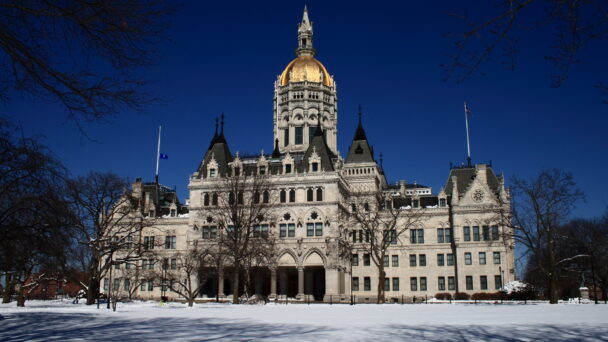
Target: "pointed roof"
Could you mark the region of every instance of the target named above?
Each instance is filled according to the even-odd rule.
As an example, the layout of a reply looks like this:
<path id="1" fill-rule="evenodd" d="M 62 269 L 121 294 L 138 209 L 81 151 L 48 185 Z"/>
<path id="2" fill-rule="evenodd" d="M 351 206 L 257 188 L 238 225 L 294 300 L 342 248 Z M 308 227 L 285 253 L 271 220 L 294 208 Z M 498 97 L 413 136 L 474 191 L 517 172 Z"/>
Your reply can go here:
<path id="1" fill-rule="evenodd" d="M 303 159 L 302 168 L 298 171 L 303 172 L 308 169 L 310 157 L 315 153 L 320 157 L 321 161 L 320 169 L 327 171 L 334 171 L 333 159 L 337 158 L 336 157 L 327 144 L 321 125 L 320 119 L 319 119 L 312 141 L 310 142 L 307 150 L 304 155 Z"/>
<path id="2" fill-rule="evenodd" d="M 281 154 L 279 150 L 279 138 L 275 139 L 275 144 L 274 149 L 272 154 L 272 158 L 280 158 L 281 156 Z"/>
<path id="3" fill-rule="evenodd" d="M 299 31 L 312 31 L 312 25 L 309 19 L 308 13 L 306 5 L 305 5 L 303 13 L 303 15 L 301 23 L 299 25 Z"/>
<path id="4" fill-rule="evenodd" d="M 373 154 L 373 148 L 369 145 L 362 123 L 361 117 L 362 115 L 361 106 L 359 106 L 359 114 L 358 112 L 359 120 L 358 125 L 345 162 L 346 164 L 351 163 L 358 163 L 375 162 Z"/>
<path id="5" fill-rule="evenodd" d="M 224 117 L 222 113 L 221 120 L 221 130 L 218 136 L 217 127 L 217 118 L 216 121 L 216 129 L 215 134 L 207 151 L 197 170 L 198 174 L 198 178 L 203 178 L 207 177 L 207 167 L 210 161 L 214 159 L 217 163 L 219 168 L 218 173 L 220 175 L 225 175 L 228 170 L 228 163 L 232 162 L 233 158 L 228 146 L 227 140 L 224 135 Z"/>
<path id="6" fill-rule="evenodd" d="M 355 135 L 353 140 L 367 140 L 366 135 L 364 129 L 362 125 L 362 119 L 361 121 L 362 113 L 361 106 L 359 106 L 358 119 L 358 126 L 356 130 Z"/>

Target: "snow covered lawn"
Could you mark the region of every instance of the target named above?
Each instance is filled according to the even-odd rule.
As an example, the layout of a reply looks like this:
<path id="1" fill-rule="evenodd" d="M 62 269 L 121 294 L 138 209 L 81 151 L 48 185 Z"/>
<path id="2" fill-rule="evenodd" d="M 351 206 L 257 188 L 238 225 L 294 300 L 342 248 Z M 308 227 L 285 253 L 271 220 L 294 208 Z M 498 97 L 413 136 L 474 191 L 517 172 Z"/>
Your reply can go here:
<path id="1" fill-rule="evenodd" d="M 192 308 L 176 303 L 161 306 L 153 302 L 119 303 L 117 313 L 103 308 L 98 310 L 95 306 L 74 305 L 67 301 L 28 301 L 25 308 L 16 308 L 14 303 L 0 305 L 0 341 L 93 341 L 106 340 L 117 341 L 248 341 L 255 340 L 288 341 L 493 341 L 608 341 L 608 305 L 579 304 L 539 305 L 447 304 L 383 305 L 328 305 L 324 304 L 306 305 L 299 304 L 258 306 L 221 304 L 197 304 Z"/>

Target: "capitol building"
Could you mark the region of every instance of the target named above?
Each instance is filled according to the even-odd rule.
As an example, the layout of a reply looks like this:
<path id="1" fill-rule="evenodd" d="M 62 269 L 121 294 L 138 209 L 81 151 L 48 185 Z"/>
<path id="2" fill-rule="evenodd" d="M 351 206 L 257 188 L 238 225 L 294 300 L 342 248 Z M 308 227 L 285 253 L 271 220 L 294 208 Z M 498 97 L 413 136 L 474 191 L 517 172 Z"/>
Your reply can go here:
<path id="1" fill-rule="evenodd" d="M 296 57 L 287 65 L 274 82 L 273 107 L 273 151 L 256 155 L 239 155 L 225 136 L 223 122 L 217 126 L 208 146 L 200 146 L 205 155 L 189 178 L 189 198 L 182 204 L 174 191 L 156 183 L 133 182 L 133 194 L 141 199 L 143 215 L 156 218 L 153 225 L 144 229 L 140 237 L 161 243 L 153 248 L 166 268 L 180 268 L 173 256 L 197 248 L 218 248 L 220 238 L 234 229 L 234 223 L 220 217 L 223 203 L 222 187 L 230 187 L 232 178 L 247 178 L 259 186 L 248 195 L 229 193 L 229 205 L 268 204 L 256 215 L 251 237 L 271 239 L 270 252 L 260 261 L 258 257 L 245 274 L 241 273 L 238 294 L 258 294 L 273 300 L 344 302 L 376 302 L 379 285 L 383 288 L 386 302 L 410 301 L 433 297 L 438 293 L 466 293 L 495 292 L 515 278 L 514 243 L 496 218 L 497 212 L 508 211 L 509 195 L 502 175 L 497 175 L 489 164 L 468 164 L 451 168 L 441 189 L 403 181 L 390 185 L 364 127 L 365 118 L 360 113 L 357 127 L 342 127 L 341 132 L 351 132 L 353 139 L 344 157 L 338 149 L 337 139 L 339 111 L 335 78 L 315 56 L 313 26 L 306 9 L 297 31 Z M 233 263 L 229 256 L 220 263 L 206 266 L 208 272 L 198 298 L 229 298 L 235 294 Z M 165 296 L 178 300 L 180 295 L 159 285 L 144 275 L 147 269 L 164 266 L 144 259 L 141 264 L 131 266 L 142 272 L 135 277 L 142 280 L 134 292 L 136 298 L 155 299 Z M 384 238 L 389 239 L 380 259 L 371 246 L 376 238 L 362 226 L 366 217 L 388 215 L 389 210 L 395 219 Z M 112 278 L 103 279 L 102 290 L 126 288 L 126 265 L 113 269 Z M 384 276 L 380 277 L 377 263 L 383 264 Z M 203 281 L 195 275 L 193 281 Z"/>

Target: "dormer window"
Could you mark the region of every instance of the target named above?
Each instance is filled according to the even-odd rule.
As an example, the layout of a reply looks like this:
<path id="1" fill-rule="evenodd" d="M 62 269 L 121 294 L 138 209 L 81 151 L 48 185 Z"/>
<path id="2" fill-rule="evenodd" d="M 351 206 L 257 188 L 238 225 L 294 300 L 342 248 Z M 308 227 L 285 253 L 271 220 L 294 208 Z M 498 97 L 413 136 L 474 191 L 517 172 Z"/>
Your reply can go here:
<path id="1" fill-rule="evenodd" d="M 155 217 L 155 211 L 154 210 L 150 210 L 149 213 L 149 217 Z"/>
<path id="2" fill-rule="evenodd" d="M 266 167 L 264 166 L 260 166 L 259 169 L 259 174 L 261 175 L 265 175 L 266 171 Z"/>
<path id="3" fill-rule="evenodd" d="M 170 215 L 171 217 L 175 217 L 176 215 L 176 211 L 175 209 L 171 209 L 170 211 Z"/>
<path id="4" fill-rule="evenodd" d="M 285 172 L 286 174 L 290 174 L 292 171 L 292 165 L 290 164 L 286 164 L 285 167 Z"/>
<path id="5" fill-rule="evenodd" d="M 312 163 L 312 170 L 313 172 L 317 172 L 319 168 L 319 164 L 317 162 L 313 162 L 315 163 Z"/>
<path id="6" fill-rule="evenodd" d="M 235 167 L 234 170 L 234 176 L 238 176 L 236 177 L 240 176 L 240 169 L 239 167 Z"/>
<path id="7" fill-rule="evenodd" d="M 446 200 L 445 198 L 441 198 L 440 200 L 439 198 L 439 203 L 440 207 L 445 207 L 446 205 Z"/>
<path id="8" fill-rule="evenodd" d="M 413 200 L 412 203 L 412 207 L 414 208 L 418 208 L 419 206 L 419 200 Z"/>
<path id="9" fill-rule="evenodd" d="M 213 168 L 209 170 L 209 177 L 211 178 L 216 177 L 216 169 Z"/>

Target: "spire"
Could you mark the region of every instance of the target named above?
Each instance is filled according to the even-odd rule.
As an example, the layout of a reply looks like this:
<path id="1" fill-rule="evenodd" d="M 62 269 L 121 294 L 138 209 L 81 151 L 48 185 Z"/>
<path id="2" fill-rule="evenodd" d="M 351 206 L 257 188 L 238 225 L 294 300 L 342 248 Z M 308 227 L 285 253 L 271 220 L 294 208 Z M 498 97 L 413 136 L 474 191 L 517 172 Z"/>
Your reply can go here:
<path id="1" fill-rule="evenodd" d="M 296 50 L 296 56 L 313 56 L 317 53 L 313 47 L 313 31 L 312 24 L 309 19 L 308 14 L 307 8 L 305 5 L 301 23 L 298 26 L 298 47 Z"/>
<path id="2" fill-rule="evenodd" d="M 218 137 L 218 120 L 219 120 L 216 116 L 215 123 L 215 128 L 214 139 Z"/>
<path id="3" fill-rule="evenodd" d="M 358 126 L 356 130 L 355 135 L 353 140 L 367 140 L 365 132 L 362 125 L 362 109 L 361 105 L 359 105 L 358 110 Z"/>
<path id="4" fill-rule="evenodd" d="M 275 139 L 275 144 L 274 149 L 272 154 L 272 158 L 280 158 L 281 155 L 279 149 L 279 138 Z"/>
<path id="5" fill-rule="evenodd" d="M 218 136 L 217 137 L 216 142 L 221 143 L 226 143 L 226 140 L 224 134 L 224 114 L 222 113 L 220 117 L 220 132 Z"/>

